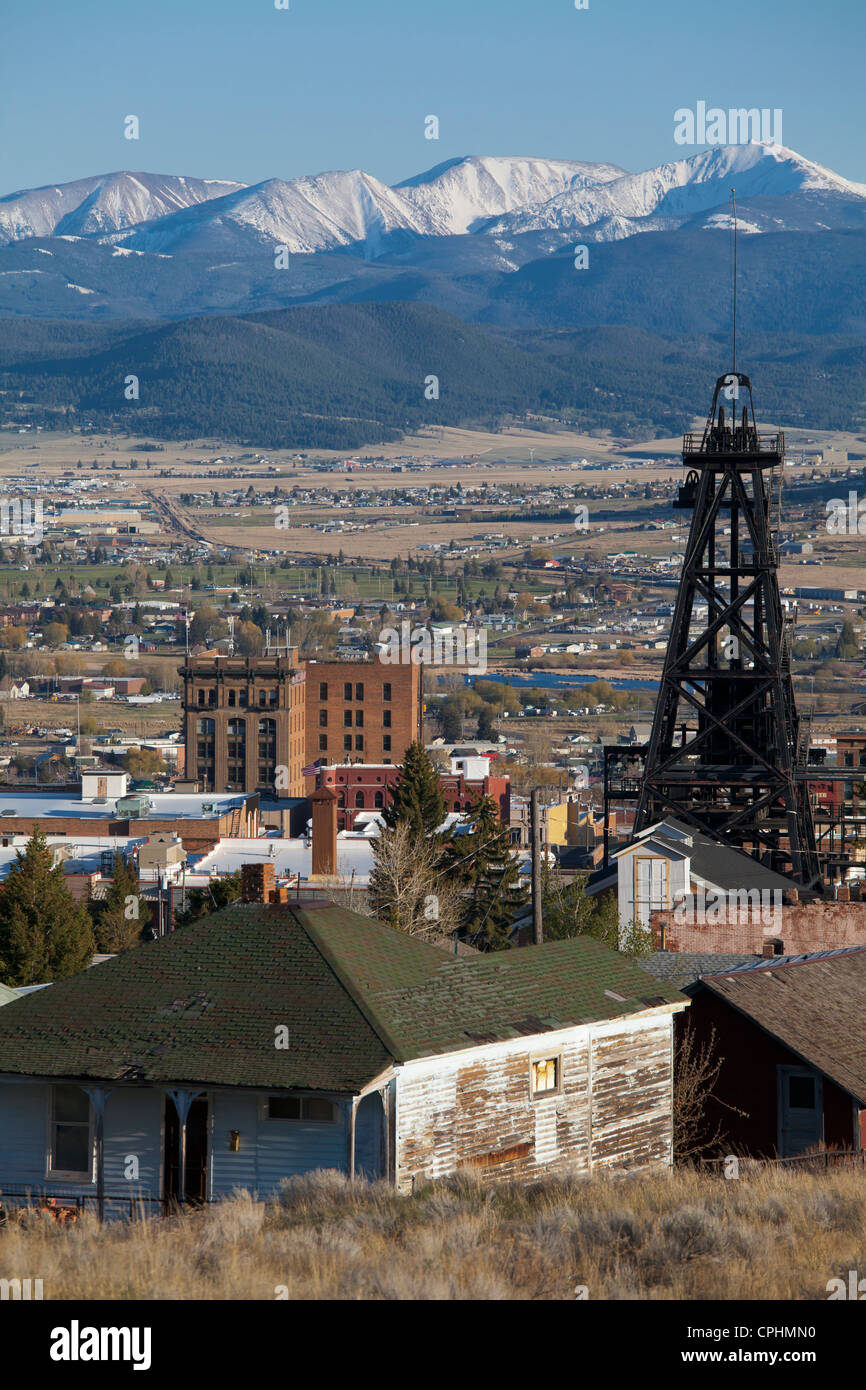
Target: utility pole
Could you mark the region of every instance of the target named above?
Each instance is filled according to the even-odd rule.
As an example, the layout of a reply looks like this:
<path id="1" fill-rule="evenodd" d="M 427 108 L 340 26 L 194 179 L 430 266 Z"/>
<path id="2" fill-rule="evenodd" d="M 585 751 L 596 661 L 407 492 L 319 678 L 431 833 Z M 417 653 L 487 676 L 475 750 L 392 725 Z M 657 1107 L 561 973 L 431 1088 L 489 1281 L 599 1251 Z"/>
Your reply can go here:
<path id="1" fill-rule="evenodd" d="M 533 927 L 533 944 L 539 945 L 543 942 L 542 920 L 539 804 L 539 790 L 536 786 L 531 792 L 530 811 L 531 861 L 532 903 Z"/>

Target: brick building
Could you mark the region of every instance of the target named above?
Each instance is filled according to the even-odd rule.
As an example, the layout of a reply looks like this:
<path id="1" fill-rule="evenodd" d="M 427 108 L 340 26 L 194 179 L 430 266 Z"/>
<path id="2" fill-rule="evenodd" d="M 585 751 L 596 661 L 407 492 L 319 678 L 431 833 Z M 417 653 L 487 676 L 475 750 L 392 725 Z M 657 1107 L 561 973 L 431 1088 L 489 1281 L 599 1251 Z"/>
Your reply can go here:
<path id="1" fill-rule="evenodd" d="M 259 792 L 285 798 L 304 796 L 304 784 L 305 670 L 298 661 L 296 647 L 280 653 L 246 658 L 209 653 L 190 660 L 179 670 L 184 682 L 183 702 L 186 776 L 196 780 L 201 791 Z"/>
<path id="2" fill-rule="evenodd" d="M 337 795 L 337 830 L 353 830 L 358 812 L 382 811 L 391 804 L 393 790 L 400 778 L 400 766 L 385 764 L 340 763 L 321 767 L 316 772 L 316 791 L 327 788 Z M 504 776 L 492 777 L 480 771 L 478 776 L 469 775 L 454 766 L 460 759 L 451 759 L 451 771 L 439 773 L 445 801 L 445 813 L 468 811 L 481 794 L 488 796 L 496 803 L 502 822 L 508 825 L 510 812 L 510 779 Z M 489 770 L 489 759 L 471 759 L 473 764 L 482 764 Z"/>
<path id="3" fill-rule="evenodd" d="M 358 661 L 308 662 L 306 669 L 306 765 L 355 762 L 388 766 L 401 763 L 410 744 L 421 739 L 423 707 L 423 666 L 413 664 L 388 664 L 375 659 Z"/>

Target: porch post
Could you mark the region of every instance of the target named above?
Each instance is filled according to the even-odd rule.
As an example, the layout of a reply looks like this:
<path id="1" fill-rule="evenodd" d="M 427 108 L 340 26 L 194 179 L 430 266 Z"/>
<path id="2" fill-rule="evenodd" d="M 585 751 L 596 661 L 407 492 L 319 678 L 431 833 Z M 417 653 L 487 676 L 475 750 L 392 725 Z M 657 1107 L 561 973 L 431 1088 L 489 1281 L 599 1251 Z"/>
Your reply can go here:
<path id="1" fill-rule="evenodd" d="M 391 1145 L 390 1102 L 390 1087 L 387 1085 L 377 1092 L 382 1106 L 383 1116 L 382 1133 L 384 1156 L 384 1178 L 386 1182 L 391 1180 Z"/>
<path id="2" fill-rule="evenodd" d="M 179 1152 L 178 1195 L 181 1206 L 186 1204 L 187 1127 L 187 1121 L 190 1108 L 194 1100 L 205 1092 L 181 1089 L 166 1091 L 173 1103 L 179 1120 Z"/>
<path id="3" fill-rule="evenodd" d="M 96 1117 L 96 1157 L 97 1171 L 96 1175 L 97 1193 L 97 1213 L 99 1224 L 103 1223 L 105 1202 L 104 1181 L 104 1114 L 106 1101 L 112 1091 L 102 1086 L 82 1086 L 88 1096 Z"/>
<path id="4" fill-rule="evenodd" d="M 352 1096 L 346 1108 L 347 1124 L 347 1174 L 350 1183 L 354 1183 L 355 1175 L 356 1119 L 358 1097 Z"/>

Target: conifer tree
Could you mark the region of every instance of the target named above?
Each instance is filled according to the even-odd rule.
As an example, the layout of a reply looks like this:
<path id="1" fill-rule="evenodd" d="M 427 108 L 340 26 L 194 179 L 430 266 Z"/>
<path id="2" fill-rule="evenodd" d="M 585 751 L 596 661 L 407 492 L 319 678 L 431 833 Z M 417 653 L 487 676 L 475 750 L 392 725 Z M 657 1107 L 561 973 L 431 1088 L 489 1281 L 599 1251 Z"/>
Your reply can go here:
<path id="1" fill-rule="evenodd" d="M 400 772 L 400 779 L 394 790 L 391 804 L 383 813 L 386 826 L 392 830 L 400 820 L 407 822 L 412 830 L 419 834 L 431 835 L 441 824 L 445 815 L 445 802 L 438 774 L 421 742 L 414 742 L 408 748 Z"/>
<path id="2" fill-rule="evenodd" d="M 139 943 L 150 920 L 150 909 L 141 898 L 137 870 L 132 862 L 128 862 L 115 851 L 111 884 L 105 898 L 98 900 L 91 899 L 89 906 L 94 925 L 94 934 L 99 952 L 114 953 L 128 949 Z"/>
<path id="3" fill-rule="evenodd" d="M 529 894 L 520 880 L 518 857 L 509 845 L 508 828 L 503 825 L 494 802 L 489 796 L 482 796 L 473 808 L 473 830 L 471 834 L 454 837 L 448 844 L 455 873 L 464 892 L 464 908 L 462 916 L 462 934 L 480 949 L 489 951 L 508 948 L 511 927 L 528 905 Z"/>
<path id="4" fill-rule="evenodd" d="M 17 858 L 0 890 L 0 980 L 13 987 L 56 981 L 82 970 L 89 964 L 95 945 L 90 917 L 85 907 L 74 900 L 66 886 L 62 866 L 52 867 L 52 855 L 42 831 L 37 825 L 23 852 L 18 850 Z"/>

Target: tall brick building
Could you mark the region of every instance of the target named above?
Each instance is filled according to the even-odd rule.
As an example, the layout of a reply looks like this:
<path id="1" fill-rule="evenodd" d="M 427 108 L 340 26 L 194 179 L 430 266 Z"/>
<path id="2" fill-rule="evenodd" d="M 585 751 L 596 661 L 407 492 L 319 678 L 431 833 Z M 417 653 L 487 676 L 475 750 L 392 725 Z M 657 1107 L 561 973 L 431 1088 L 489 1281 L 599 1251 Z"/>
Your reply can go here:
<path id="1" fill-rule="evenodd" d="M 382 663 L 376 656 L 373 660 L 309 662 L 306 669 L 306 763 L 360 763 L 384 765 L 401 763 L 409 745 L 421 738 L 423 707 L 423 667 L 419 665 Z"/>
<path id="2" fill-rule="evenodd" d="M 210 654 L 189 660 L 180 672 L 184 682 L 184 715 L 186 776 L 197 781 L 202 791 L 256 791 L 281 797 L 304 796 L 305 671 L 294 647 L 280 653 L 248 658 Z"/>

